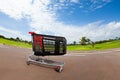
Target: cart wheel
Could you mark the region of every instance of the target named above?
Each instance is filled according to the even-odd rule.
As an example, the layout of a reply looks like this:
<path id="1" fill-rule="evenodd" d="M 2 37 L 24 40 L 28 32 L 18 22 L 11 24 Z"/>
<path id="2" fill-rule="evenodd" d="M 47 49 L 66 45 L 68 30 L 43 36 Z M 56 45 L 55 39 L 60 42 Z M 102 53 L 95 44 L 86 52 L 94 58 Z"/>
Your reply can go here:
<path id="1" fill-rule="evenodd" d="M 58 72 L 62 72 L 63 68 L 64 67 L 58 66 L 54 69 Z"/>
<path id="2" fill-rule="evenodd" d="M 25 62 L 28 64 L 26 65 L 30 65 L 30 62 L 29 61 Z"/>

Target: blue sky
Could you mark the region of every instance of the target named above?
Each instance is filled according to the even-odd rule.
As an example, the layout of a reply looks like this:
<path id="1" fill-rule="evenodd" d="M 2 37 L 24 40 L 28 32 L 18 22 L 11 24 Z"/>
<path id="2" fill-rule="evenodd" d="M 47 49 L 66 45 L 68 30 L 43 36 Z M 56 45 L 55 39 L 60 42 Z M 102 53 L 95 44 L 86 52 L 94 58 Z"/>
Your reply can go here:
<path id="1" fill-rule="evenodd" d="M 19 37 L 23 39 L 24 40 L 30 40 L 31 38 L 29 34 L 28 33 L 29 31 L 33 31 L 40 34 L 45 34 L 61 36 L 65 36 L 67 39 L 68 43 L 73 43 L 71 42 L 75 41 L 79 42 L 79 39 L 83 36 L 85 36 L 93 41 L 115 38 L 116 37 L 120 37 L 120 0 L 16 0 L 0 0 L 0 35 L 3 35 L 7 37 L 15 37 L 13 38 Z"/>

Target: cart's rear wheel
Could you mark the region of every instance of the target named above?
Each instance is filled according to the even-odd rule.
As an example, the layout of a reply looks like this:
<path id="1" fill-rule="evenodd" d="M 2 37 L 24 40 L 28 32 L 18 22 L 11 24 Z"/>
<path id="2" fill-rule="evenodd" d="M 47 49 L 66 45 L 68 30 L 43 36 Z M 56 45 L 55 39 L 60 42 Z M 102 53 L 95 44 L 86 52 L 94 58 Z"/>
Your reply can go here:
<path id="1" fill-rule="evenodd" d="M 25 62 L 28 64 L 26 65 L 30 65 L 30 61 Z"/>
<path id="2" fill-rule="evenodd" d="M 62 72 L 63 68 L 64 67 L 58 66 L 54 69 L 58 72 Z"/>

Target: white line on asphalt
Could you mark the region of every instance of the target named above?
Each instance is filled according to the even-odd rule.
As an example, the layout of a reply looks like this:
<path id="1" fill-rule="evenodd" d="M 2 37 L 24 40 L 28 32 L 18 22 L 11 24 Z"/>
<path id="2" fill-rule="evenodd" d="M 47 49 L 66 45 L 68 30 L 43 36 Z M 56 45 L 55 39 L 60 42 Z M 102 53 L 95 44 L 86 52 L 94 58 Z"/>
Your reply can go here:
<path id="1" fill-rule="evenodd" d="M 65 55 L 63 56 L 85 56 L 87 55 L 79 54 L 67 54 Z"/>
<path id="2" fill-rule="evenodd" d="M 0 44 L 0 48 L 10 48 L 4 45 Z"/>

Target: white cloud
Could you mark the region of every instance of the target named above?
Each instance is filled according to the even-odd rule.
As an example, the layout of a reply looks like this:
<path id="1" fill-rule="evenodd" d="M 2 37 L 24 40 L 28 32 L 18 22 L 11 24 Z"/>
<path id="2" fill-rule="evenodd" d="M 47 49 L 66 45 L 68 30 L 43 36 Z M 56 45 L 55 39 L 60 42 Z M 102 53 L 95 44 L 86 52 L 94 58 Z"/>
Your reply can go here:
<path id="1" fill-rule="evenodd" d="M 23 39 L 26 40 L 30 40 L 30 38 L 26 35 L 24 35 L 20 32 L 19 31 L 10 29 L 0 26 L 0 35 L 3 35 L 10 38 L 10 37 L 14 38 L 18 37 Z"/>
<path id="2" fill-rule="evenodd" d="M 18 31 L 7 29 L 4 27 L 0 26 L 0 30 L 3 31 L 14 34 L 16 33 L 20 33 Z"/>
<path id="3" fill-rule="evenodd" d="M 44 32 L 48 32 L 55 33 L 55 35 L 61 35 L 66 37 L 68 41 L 68 42 L 79 41 L 79 39 L 83 36 L 85 36 L 89 38 L 94 41 L 98 40 L 102 40 L 107 39 L 114 38 L 120 35 L 120 22 L 112 22 L 104 24 L 103 25 L 101 21 L 99 22 L 100 21 L 92 23 L 82 26 L 73 26 L 67 25 L 60 23 L 56 23 L 56 22 L 52 24 L 50 25 L 52 26 L 46 27 L 36 27 L 36 30 L 39 30 L 38 33 L 42 32 L 46 33 Z"/>
<path id="4" fill-rule="evenodd" d="M 37 0 L 31 1 L 33 0 L 2 0 L 4 1 L 0 1 L 0 12 L 2 12 L 13 18 L 17 20 L 18 19 L 22 19 L 24 17 L 32 20 L 31 21 L 29 24 L 30 27 L 32 31 L 36 31 L 37 33 L 46 34 L 52 34 L 60 36 L 65 36 L 67 38 L 68 42 L 78 41 L 82 36 L 85 36 L 95 41 L 95 40 L 99 40 L 113 38 L 120 35 L 120 22 L 112 22 L 104 24 L 100 21 L 87 24 L 83 26 L 79 26 L 69 25 L 63 24 L 62 22 L 58 22 L 56 19 L 57 17 L 54 11 L 52 11 L 48 10 L 48 5 L 50 2 L 50 0 Z M 15 32 L 13 31 L 9 29 L 3 28 L 5 27 L 0 27 L 0 31 L 8 32 L 9 33 L 13 34 Z M 17 31 L 15 33 L 19 34 L 19 36 L 25 39 L 27 38 L 28 40 L 28 37 L 24 35 Z"/>
<path id="5" fill-rule="evenodd" d="M 80 1 L 78 0 L 71 0 L 71 2 L 78 3 Z"/>
<path id="6" fill-rule="evenodd" d="M 95 10 L 103 7 L 107 4 L 111 2 L 111 0 L 91 0 L 91 5 L 89 5 L 89 9 L 93 11 Z"/>

